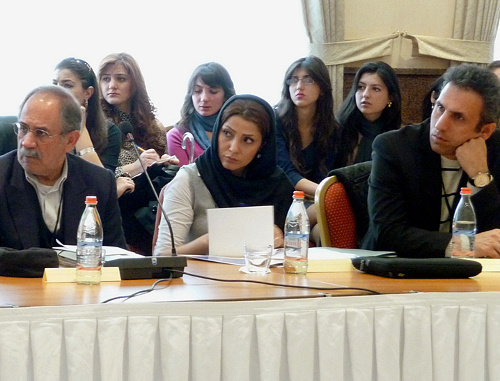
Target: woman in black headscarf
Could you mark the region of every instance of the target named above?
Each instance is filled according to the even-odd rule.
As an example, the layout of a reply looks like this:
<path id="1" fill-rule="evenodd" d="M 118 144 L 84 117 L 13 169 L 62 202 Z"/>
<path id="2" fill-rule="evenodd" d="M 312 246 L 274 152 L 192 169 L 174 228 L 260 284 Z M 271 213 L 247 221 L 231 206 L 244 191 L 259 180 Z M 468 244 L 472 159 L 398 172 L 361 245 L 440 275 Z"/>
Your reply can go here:
<path id="1" fill-rule="evenodd" d="M 273 110 L 267 102 L 253 95 L 235 95 L 224 104 L 216 120 L 210 147 L 192 164 L 183 166 L 165 191 L 163 206 L 172 224 L 177 252 L 187 254 L 208 254 L 208 231 L 206 209 L 227 207 L 273 205 L 275 222 L 275 247 L 283 245 L 283 235 L 282 230 L 288 209 L 291 203 L 294 187 L 284 173 L 276 164 L 275 119 Z M 171 240 L 167 223 L 162 216 L 154 255 L 170 255 Z"/>

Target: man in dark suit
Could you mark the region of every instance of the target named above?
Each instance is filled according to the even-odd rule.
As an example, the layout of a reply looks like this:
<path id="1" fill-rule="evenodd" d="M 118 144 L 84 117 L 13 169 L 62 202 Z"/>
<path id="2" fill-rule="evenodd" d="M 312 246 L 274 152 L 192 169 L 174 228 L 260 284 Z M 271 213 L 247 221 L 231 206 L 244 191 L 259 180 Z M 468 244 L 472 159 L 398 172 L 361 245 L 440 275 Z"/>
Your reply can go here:
<path id="1" fill-rule="evenodd" d="M 451 68 L 445 74 L 445 85 L 436 103 L 430 119 L 418 125 L 407 126 L 397 131 L 388 132 L 377 137 L 373 144 L 373 166 L 369 182 L 368 206 L 370 218 L 370 227 L 362 247 L 369 249 L 396 251 L 400 256 L 417 257 L 442 257 L 451 255 L 451 221 L 460 196 L 459 189 L 466 186 L 472 189 L 472 202 L 476 212 L 477 232 L 474 256 L 500 258 L 500 131 L 496 128 L 500 115 L 500 85 L 495 75 L 483 68 L 466 64 Z"/>
<path id="2" fill-rule="evenodd" d="M 26 249 L 32 247 L 53 247 L 57 239 L 66 244 L 76 244 L 76 238 L 79 221 L 85 207 L 85 199 L 88 194 L 97 196 L 99 213 L 103 224 L 104 244 L 126 248 L 117 198 L 116 184 L 114 176 L 110 171 L 87 162 L 71 153 L 79 137 L 82 114 L 78 101 L 67 90 L 56 86 L 45 86 L 36 89 L 29 93 L 23 102 L 16 127 L 17 139 L 17 150 L 0 157 L 0 246 L 18 249 Z"/>

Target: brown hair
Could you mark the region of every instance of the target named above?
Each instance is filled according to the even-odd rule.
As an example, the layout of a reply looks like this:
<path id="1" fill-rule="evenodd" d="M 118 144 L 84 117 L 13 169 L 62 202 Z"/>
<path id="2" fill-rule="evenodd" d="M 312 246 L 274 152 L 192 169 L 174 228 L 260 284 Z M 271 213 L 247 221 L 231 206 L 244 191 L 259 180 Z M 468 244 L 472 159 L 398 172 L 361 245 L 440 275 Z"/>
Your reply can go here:
<path id="1" fill-rule="evenodd" d="M 223 111 L 220 123 L 221 127 L 231 116 L 239 116 L 246 120 L 256 124 L 262 136 L 263 145 L 270 132 L 272 120 L 269 114 L 263 105 L 251 99 L 237 99 L 229 104 Z"/>
<path id="2" fill-rule="evenodd" d="M 164 153 L 166 147 L 164 133 L 158 129 L 156 118 L 156 110 L 149 97 L 146 88 L 144 78 L 136 61 L 130 54 L 124 53 L 114 53 L 105 57 L 100 64 L 99 73 L 99 82 L 101 82 L 102 76 L 104 71 L 107 67 L 119 64 L 125 68 L 131 80 L 131 113 L 130 115 L 133 119 L 133 135 L 138 144 L 146 148 L 154 148 L 160 155 Z M 122 121 L 115 107 L 111 105 L 101 95 L 101 102 L 103 110 L 107 117 L 112 120 L 117 126 Z"/>

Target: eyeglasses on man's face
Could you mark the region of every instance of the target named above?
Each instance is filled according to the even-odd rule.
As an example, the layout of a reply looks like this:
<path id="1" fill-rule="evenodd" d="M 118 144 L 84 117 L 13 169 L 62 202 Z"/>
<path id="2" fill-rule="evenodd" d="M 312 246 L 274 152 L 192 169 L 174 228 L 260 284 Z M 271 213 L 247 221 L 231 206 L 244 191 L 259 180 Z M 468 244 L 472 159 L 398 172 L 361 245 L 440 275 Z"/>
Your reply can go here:
<path id="1" fill-rule="evenodd" d="M 32 133 L 36 141 L 42 144 L 45 144 L 55 137 L 58 136 L 64 135 L 64 133 L 56 134 L 50 134 L 45 130 L 41 128 L 31 128 L 27 125 L 21 122 L 15 122 L 14 125 L 14 131 L 19 138 L 23 138 L 30 132 Z"/>
<path id="2" fill-rule="evenodd" d="M 311 85 L 315 83 L 314 79 L 313 78 L 309 76 L 305 76 L 301 78 L 294 76 L 286 80 L 286 84 L 289 86 L 294 86 L 298 85 L 299 81 L 303 83 L 301 84 L 307 85 Z"/>

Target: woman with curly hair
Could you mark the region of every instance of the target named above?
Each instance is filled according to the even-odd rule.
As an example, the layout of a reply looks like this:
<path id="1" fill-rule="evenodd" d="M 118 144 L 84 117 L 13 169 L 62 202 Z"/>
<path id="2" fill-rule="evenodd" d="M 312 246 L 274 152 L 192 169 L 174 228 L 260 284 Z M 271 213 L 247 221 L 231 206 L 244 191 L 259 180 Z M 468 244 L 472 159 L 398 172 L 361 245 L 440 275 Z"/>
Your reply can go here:
<path id="1" fill-rule="evenodd" d="M 137 63 L 133 57 L 126 53 L 114 53 L 105 57 L 100 64 L 99 77 L 100 88 L 102 97 L 101 101 L 103 110 L 108 119 L 112 120 L 119 127 L 122 122 L 130 122 L 133 128 L 132 132 L 137 145 L 146 150 L 139 155 L 144 165 L 149 166 L 160 159 L 166 150 L 166 141 L 165 128 L 155 116 L 156 110 L 149 97 L 146 88 L 144 79 Z M 132 143 L 123 135 L 122 140 L 122 145 L 119 158 L 118 166 L 115 172 L 116 176 L 127 175 L 133 177 L 143 172 L 142 167 L 138 159 Z"/>
<path id="2" fill-rule="evenodd" d="M 149 167 L 160 160 L 173 164 L 178 164 L 178 160 L 166 154 L 166 137 L 165 128 L 155 117 L 155 109 L 147 93 L 145 83 L 137 62 L 128 53 L 116 53 L 109 55 L 102 60 L 99 72 L 99 79 L 102 98 L 102 107 L 107 117 L 120 127 L 123 122 L 129 122 L 132 126 L 132 131 L 135 142 L 144 152 L 140 153 L 140 162 L 137 156 L 137 152 L 133 143 L 123 133 L 120 153 L 115 175 L 119 179 L 123 177 L 135 177 L 143 172 L 143 167 Z M 136 181 L 133 194 L 125 194 L 119 199 L 123 227 L 127 242 L 133 250 L 145 255 L 151 255 L 152 246 L 152 233 L 145 222 L 136 215 L 141 210 L 150 211 L 149 202 L 155 202 L 155 198 L 147 182 Z"/>

